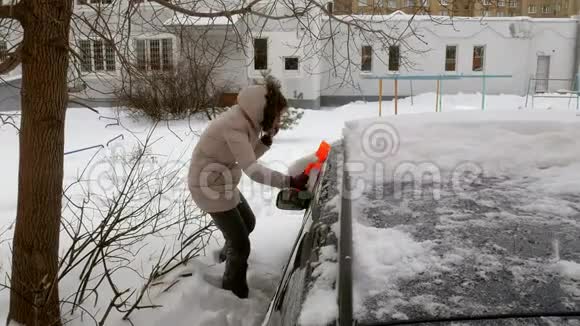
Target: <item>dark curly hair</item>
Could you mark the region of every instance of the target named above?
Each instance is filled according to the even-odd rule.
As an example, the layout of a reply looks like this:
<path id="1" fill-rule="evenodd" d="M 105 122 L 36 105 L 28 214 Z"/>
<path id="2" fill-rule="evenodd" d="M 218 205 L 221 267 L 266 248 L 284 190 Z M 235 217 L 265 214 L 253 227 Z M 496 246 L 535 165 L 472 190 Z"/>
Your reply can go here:
<path id="1" fill-rule="evenodd" d="M 287 101 L 280 90 L 281 88 L 279 81 L 272 76 L 265 76 L 265 86 L 267 90 L 266 101 L 266 106 L 264 112 L 263 121 L 261 122 L 262 130 L 267 131 L 273 128 L 274 121 L 279 114 L 287 107 Z"/>

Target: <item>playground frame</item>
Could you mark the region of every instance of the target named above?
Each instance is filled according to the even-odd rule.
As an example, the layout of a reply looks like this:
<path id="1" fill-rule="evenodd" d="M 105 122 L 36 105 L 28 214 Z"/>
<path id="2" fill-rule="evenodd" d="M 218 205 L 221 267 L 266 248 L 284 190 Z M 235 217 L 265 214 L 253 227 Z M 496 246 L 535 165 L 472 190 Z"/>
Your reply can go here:
<path id="1" fill-rule="evenodd" d="M 362 79 L 371 79 L 379 81 L 379 116 L 382 116 L 382 106 L 383 84 L 383 80 L 394 80 L 394 105 L 395 115 L 398 115 L 398 84 L 399 80 L 407 80 L 411 81 L 411 94 L 412 92 L 412 81 L 418 80 L 425 81 L 436 81 L 436 103 L 435 112 L 442 112 L 442 94 L 441 92 L 444 80 L 450 80 L 473 79 L 474 78 L 482 80 L 482 102 L 481 109 L 485 110 L 487 86 L 487 79 L 506 78 L 512 78 L 512 75 L 492 74 L 435 74 L 431 75 L 411 74 L 387 74 L 385 75 L 363 75 Z"/>
<path id="2" fill-rule="evenodd" d="M 578 80 L 580 79 L 580 75 L 575 78 L 564 79 L 562 78 L 535 78 L 534 76 L 530 77 L 528 84 L 526 95 L 526 101 L 525 106 L 527 109 L 530 96 L 532 100 L 532 110 L 534 107 L 536 98 L 569 98 L 568 103 L 569 108 L 573 97 L 576 97 L 576 110 L 579 111 L 580 109 L 580 91 L 578 88 Z M 570 83 L 570 89 L 568 90 L 557 91 L 558 96 L 548 92 L 537 92 L 537 81 L 562 81 Z M 534 91 L 531 95 L 530 93 L 532 89 L 532 82 L 534 85 L 533 89 Z"/>

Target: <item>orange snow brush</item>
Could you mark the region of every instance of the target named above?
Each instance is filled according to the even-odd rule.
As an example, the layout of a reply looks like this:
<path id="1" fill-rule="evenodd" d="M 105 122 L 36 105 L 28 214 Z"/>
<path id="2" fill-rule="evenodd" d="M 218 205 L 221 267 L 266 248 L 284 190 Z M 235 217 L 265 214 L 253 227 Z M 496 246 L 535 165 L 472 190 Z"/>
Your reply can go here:
<path id="1" fill-rule="evenodd" d="M 304 170 L 304 174 L 309 175 L 309 178 L 307 186 L 307 190 L 301 190 L 289 188 L 287 189 L 282 189 L 278 194 L 276 202 L 277 207 L 284 210 L 302 210 L 308 208 L 310 202 L 314 195 L 312 191 L 318 178 L 317 172 L 319 173 L 331 150 L 331 146 L 326 142 L 322 141 L 316 153 L 317 161 L 309 163 Z"/>
<path id="2" fill-rule="evenodd" d="M 318 174 L 322 168 L 322 166 L 326 160 L 330 151 L 331 147 L 326 141 L 322 141 L 316 153 L 317 161 L 309 163 L 305 168 L 304 173 L 310 177 L 308 181 L 307 187 L 307 191 L 312 191 L 318 178 Z"/>
<path id="3" fill-rule="evenodd" d="M 305 174 L 310 175 L 311 170 L 314 169 L 320 170 L 320 169 L 322 165 L 326 160 L 330 151 L 331 147 L 327 142 L 323 141 L 322 141 L 317 151 L 316 152 L 316 157 L 319 159 L 315 162 L 312 162 L 308 164 L 304 171 Z"/>

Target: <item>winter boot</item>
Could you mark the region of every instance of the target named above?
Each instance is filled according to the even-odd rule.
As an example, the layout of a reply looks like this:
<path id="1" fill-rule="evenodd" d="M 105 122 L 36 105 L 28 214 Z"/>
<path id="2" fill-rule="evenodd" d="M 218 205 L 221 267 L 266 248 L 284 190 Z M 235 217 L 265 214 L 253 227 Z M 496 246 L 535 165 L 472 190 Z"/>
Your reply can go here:
<path id="1" fill-rule="evenodd" d="M 228 260 L 226 263 L 226 269 L 224 273 L 222 284 L 223 289 L 232 291 L 235 295 L 242 299 L 248 298 L 249 294 L 249 289 L 246 277 L 248 264 L 245 262 L 237 262 L 234 260 Z"/>

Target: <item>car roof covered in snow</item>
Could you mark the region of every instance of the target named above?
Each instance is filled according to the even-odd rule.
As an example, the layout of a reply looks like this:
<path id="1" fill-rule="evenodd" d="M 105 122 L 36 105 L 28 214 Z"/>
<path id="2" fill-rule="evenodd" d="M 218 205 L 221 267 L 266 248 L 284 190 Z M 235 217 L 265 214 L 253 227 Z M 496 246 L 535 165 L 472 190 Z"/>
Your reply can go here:
<path id="1" fill-rule="evenodd" d="M 411 117 L 350 123 L 345 135 L 351 178 L 361 185 L 359 195 L 353 197 L 353 273 L 354 315 L 361 324 L 392 323 L 405 320 L 423 320 L 497 315 L 570 314 L 580 311 L 580 152 L 580 118 L 572 114 L 530 114 L 506 115 L 469 113 L 432 116 L 424 119 Z M 469 325 L 533 325 L 568 324 L 565 319 L 535 318 L 504 321 L 469 322 Z M 382 131 L 383 143 L 364 138 L 379 136 Z"/>

